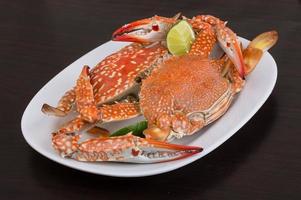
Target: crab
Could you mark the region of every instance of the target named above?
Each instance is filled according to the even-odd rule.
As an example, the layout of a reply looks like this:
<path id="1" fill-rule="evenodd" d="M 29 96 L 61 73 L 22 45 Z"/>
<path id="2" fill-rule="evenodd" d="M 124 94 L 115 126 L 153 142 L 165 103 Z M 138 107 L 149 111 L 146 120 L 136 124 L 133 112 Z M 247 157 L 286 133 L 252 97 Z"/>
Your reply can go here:
<path id="1" fill-rule="evenodd" d="M 65 116 L 70 112 L 72 104 L 76 104 L 76 108 L 79 113 L 77 117 L 64 125 L 52 135 L 52 141 L 54 148 L 64 157 L 68 157 L 83 161 L 115 161 L 145 163 L 169 161 L 190 156 L 202 151 L 202 147 L 196 147 L 172 144 L 165 141 L 175 137 L 179 138 L 185 135 L 193 134 L 204 126 L 220 117 L 228 108 L 234 96 L 242 87 L 245 81 L 244 77 L 253 69 L 260 58 L 264 50 L 271 46 L 271 42 L 257 48 L 257 44 L 270 38 L 270 34 L 259 39 L 255 44 L 256 48 L 247 48 L 247 54 L 243 57 L 239 41 L 234 33 L 226 27 L 224 22 L 212 16 L 202 15 L 187 20 L 197 33 L 197 38 L 191 48 L 190 54 L 180 57 L 170 56 L 164 45 L 164 41 L 169 30 L 178 20 L 179 14 L 172 18 L 168 18 L 156 16 L 127 24 L 117 30 L 113 34 L 113 40 L 136 42 L 107 57 L 90 71 L 88 66 L 84 66 L 74 88 L 67 92 L 60 100 L 58 106 L 54 107 L 44 104 L 42 108 L 43 113 L 58 116 Z M 135 117 L 142 113 L 148 121 L 149 128 L 143 132 L 147 138 L 140 138 L 129 134 L 119 137 L 90 139 L 83 142 L 79 142 L 81 134 L 75 132 L 83 129 L 87 126 Z M 216 40 L 227 54 L 220 59 L 208 59 Z M 140 89 L 139 102 L 128 97 L 132 94 L 137 94 Z M 255 57 L 254 51 L 259 52 Z"/>
<path id="2" fill-rule="evenodd" d="M 141 110 L 148 123 L 149 128 L 144 131 L 144 135 L 148 138 L 161 141 L 170 141 L 175 138 L 181 138 L 184 136 L 193 134 L 205 126 L 213 122 L 222 116 L 227 110 L 231 104 L 236 94 L 241 91 L 245 83 L 245 78 L 255 67 L 262 55 L 262 53 L 272 47 L 276 42 L 278 37 L 277 32 L 273 31 L 261 34 L 253 40 L 246 50 L 242 51 L 241 45 L 235 33 L 227 27 L 225 22 L 215 17 L 208 15 L 200 15 L 190 19 L 186 19 L 197 33 L 197 37 L 192 46 L 189 53 L 183 56 L 175 56 L 165 61 L 154 69 L 149 77 L 143 80 L 139 97 Z M 140 21 L 141 25 L 137 26 L 127 25 L 115 32 L 117 39 L 126 40 L 145 42 L 154 41 L 146 39 L 154 37 L 148 34 L 149 26 L 157 26 L 156 17 L 148 20 L 150 22 L 145 25 L 145 19 Z M 217 40 L 226 55 L 218 59 L 211 59 L 210 56 Z M 139 24 L 139 21 L 132 23 L 133 24 Z M 140 34 L 136 34 L 137 30 Z M 144 35 L 140 33 L 144 31 Z"/>

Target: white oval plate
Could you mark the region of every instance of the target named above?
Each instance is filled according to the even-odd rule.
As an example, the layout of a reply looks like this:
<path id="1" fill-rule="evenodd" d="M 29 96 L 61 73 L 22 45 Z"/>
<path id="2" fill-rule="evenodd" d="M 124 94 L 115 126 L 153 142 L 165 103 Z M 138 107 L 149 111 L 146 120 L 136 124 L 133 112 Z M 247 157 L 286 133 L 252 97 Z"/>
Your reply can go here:
<path id="1" fill-rule="evenodd" d="M 247 78 L 247 82 L 243 90 L 237 96 L 235 100 L 225 115 L 208 127 L 191 136 L 182 139 L 176 142 L 183 144 L 204 147 L 202 152 L 191 157 L 175 161 L 165 163 L 145 164 L 109 163 L 110 162 L 88 163 L 62 158 L 55 152 L 51 145 L 51 133 L 56 130 L 61 124 L 67 120 L 66 118 L 59 118 L 46 116 L 41 111 L 42 104 L 46 102 L 52 105 L 55 105 L 63 93 L 74 85 L 77 78 L 84 64 L 94 66 L 106 56 L 118 50 L 129 43 L 109 41 L 91 51 L 77 60 L 62 71 L 47 83 L 34 97 L 29 104 L 24 112 L 21 123 L 23 135 L 30 146 L 41 154 L 54 161 L 72 168 L 87 172 L 104 175 L 122 177 L 136 177 L 154 175 L 170 171 L 186 165 L 204 156 L 216 148 L 228 139 L 246 123 L 259 109 L 267 99 L 272 91 L 276 81 L 277 75 L 277 67 L 275 61 L 269 53 L 265 53 L 257 67 Z M 141 117 L 117 123 L 110 123 L 105 126 L 109 129 L 114 130 L 134 121 L 141 120 Z M 248 40 L 240 38 L 244 46 L 248 45 Z"/>

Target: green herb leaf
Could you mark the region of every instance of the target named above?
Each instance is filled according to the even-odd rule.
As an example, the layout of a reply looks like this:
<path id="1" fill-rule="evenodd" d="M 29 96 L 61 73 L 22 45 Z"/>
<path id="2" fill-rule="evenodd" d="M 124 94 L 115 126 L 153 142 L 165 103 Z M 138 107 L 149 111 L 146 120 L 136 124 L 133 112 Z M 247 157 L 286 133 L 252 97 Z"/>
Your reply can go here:
<path id="1" fill-rule="evenodd" d="M 135 124 L 122 128 L 116 131 L 109 136 L 112 137 L 113 137 L 125 135 L 131 132 L 133 133 L 131 134 L 139 137 L 143 137 L 144 139 L 145 135 L 144 137 L 143 132 L 146 128 L 147 130 L 147 121 L 140 121 Z"/>

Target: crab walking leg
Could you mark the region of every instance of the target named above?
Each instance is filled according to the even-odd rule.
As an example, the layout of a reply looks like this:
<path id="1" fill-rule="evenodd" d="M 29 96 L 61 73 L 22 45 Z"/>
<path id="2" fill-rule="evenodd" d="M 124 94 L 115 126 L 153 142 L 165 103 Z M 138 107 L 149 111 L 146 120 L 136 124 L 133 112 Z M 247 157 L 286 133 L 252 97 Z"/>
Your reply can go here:
<path id="1" fill-rule="evenodd" d="M 89 72 L 89 68 L 88 66 L 84 66 L 80 75 L 80 76 L 77 81 L 75 90 L 76 96 L 76 100 L 77 110 L 80 114 L 83 119 L 91 123 L 95 122 L 99 120 L 99 112 L 96 106 L 96 104 L 94 100 L 93 87 L 90 82 Z"/>
<path id="2" fill-rule="evenodd" d="M 138 116 L 141 114 L 140 107 L 138 103 L 126 102 L 121 102 L 123 103 L 118 103 L 110 105 L 105 105 L 99 109 L 101 114 L 101 121 L 104 122 L 118 121 L 133 118 Z"/>
<path id="3" fill-rule="evenodd" d="M 75 134 L 74 131 L 78 131 L 90 123 L 86 122 L 79 116 L 79 117 L 71 121 L 61 128 L 57 133 L 53 133 L 52 142 L 54 147 L 62 157 L 69 157 L 81 161 L 117 161 L 122 162 L 145 163 L 163 162 L 173 160 L 175 160 L 191 156 L 202 151 L 202 148 L 189 146 L 171 144 L 163 142 L 159 142 L 154 140 L 141 138 L 129 134 L 124 136 L 109 138 L 103 138 L 89 139 L 79 144 L 80 134 Z M 134 111 L 138 106 L 132 103 L 122 103 L 110 106 L 105 106 L 101 108 L 103 115 L 101 116 L 108 117 L 101 120 L 106 121 L 120 120 L 121 116 L 129 118 L 136 116 L 140 113 Z M 117 116 L 115 111 L 121 110 L 117 107 L 124 109 L 123 115 Z M 115 114 L 112 116 L 108 116 L 111 114 Z"/>
<path id="4" fill-rule="evenodd" d="M 246 68 L 246 72 L 247 76 L 250 72 L 254 71 L 253 70 L 260 60 L 263 54 L 264 53 L 269 50 L 272 46 L 274 46 L 278 39 L 278 33 L 275 31 L 268 31 L 270 32 L 265 32 L 259 35 L 253 39 L 243 53 L 245 62 L 247 67 Z"/>
<path id="5" fill-rule="evenodd" d="M 98 112 L 101 113 L 101 117 L 99 120 L 92 124 L 84 120 L 80 114 L 74 119 L 68 122 L 64 125 L 55 133 L 53 133 L 52 142 L 53 146 L 59 153 L 63 157 L 70 157 L 78 148 L 78 142 L 80 138 L 81 134 L 76 134 L 74 133 L 80 131 L 88 126 L 94 126 L 96 122 L 109 122 L 113 121 L 129 119 L 140 115 L 140 111 L 139 107 L 137 103 L 121 102 L 123 103 L 118 103 L 111 105 L 107 105 L 99 108 Z"/>
<path id="6" fill-rule="evenodd" d="M 71 90 L 67 91 L 61 99 L 60 99 L 57 107 L 53 107 L 47 104 L 43 104 L 42 108 L 42 112 L 48 115 L 52 115 L 62 117 L 67 115 L 70 111 L 74 103 L 75 99 L 75 90 L 73 87 Z"/>
<path id="7" fill-rule="evenodd" d="M 75 134 L 75 131 L 78 131 L 88 124 L 88 123 L 83 120 L 82 120 L 79 115 L 78 117 L 72 120 L 61 127 L 57 132 L 53 133 L 52 134 L 52 145 L 57 152 L 63 157 L 70 157 L 78 148 L 78 142 L 80 138 L 80 134 Z"/>

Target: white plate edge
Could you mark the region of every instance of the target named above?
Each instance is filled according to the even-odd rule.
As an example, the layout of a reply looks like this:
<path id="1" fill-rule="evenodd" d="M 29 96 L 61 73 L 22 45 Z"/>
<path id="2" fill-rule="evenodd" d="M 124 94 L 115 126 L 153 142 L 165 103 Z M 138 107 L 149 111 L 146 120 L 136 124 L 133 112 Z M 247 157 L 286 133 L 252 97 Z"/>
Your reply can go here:
<path id="1" fill-rule="evenodd" d="M 132 177 L 142 177 L 160 174 L 175 170 L 193 162 L 205 156 L 214 150 L 221 145 L 237 132 L 237 131 L 249 121 L 262 106 L 266 101 L 271 94 L 275 86 L 278 74 L 278 70 L 277 65 L 274 59 L 268 51 L 263 55 L 269 56 L 272 62 L 275 69 L 275 75 L 272 83 L 268 89 L 270 92 L 266 94 L 263 98 L 264 100 L 259 102 L 249 114 L 241 122 L 231 129 L 232 130 L 230 134 L 226 134 L 223 138 L 219 140 L 208 148 L 204 149 L 204 151 L 191 157 L 182 160 L 182 162 L 178 163 L 176 167 L 173 165 L 166 165 L 163 167 L 155 169 L 150 172 L 145 172 L 142 174 L 121 174 L 111 173 L 105 172 L 107 173 L 96 172 L 92 170 L 88 169 L 83 169 L 76 166 L 72 166 L 67 163 L 61 162 L 52 156 L 52 154 L 38 150 L 38 148 L 25 136 L 24 131 L 24 116 L 26 112 L 28 112 L 29 107 L 32 101 L 40 91 L 47 87 L 50 80 L 55 80 L 59 75 L 61 73 L 66 70 L 71 65 L 76 62 L 78 62 L 84 57 L 89 54 L 92 54 L 99 46 L 107 45 L 112 41 L 108 41 L 93 49 L 76 60 L 70 64 L 58 73 L 45 84 L 31 99 L 23 113 L 21 121 L 21 126 L 22 134 L 28 144 L 37 152 L 48 158 L 53 161 L 62 165 L 85 172 L 88 172 L 93 174 L 109 176 L 116 177 L 123 177 L 127 178 Z M 250 42 L 246 39 L 241 37 L 239 38 Z"/>

